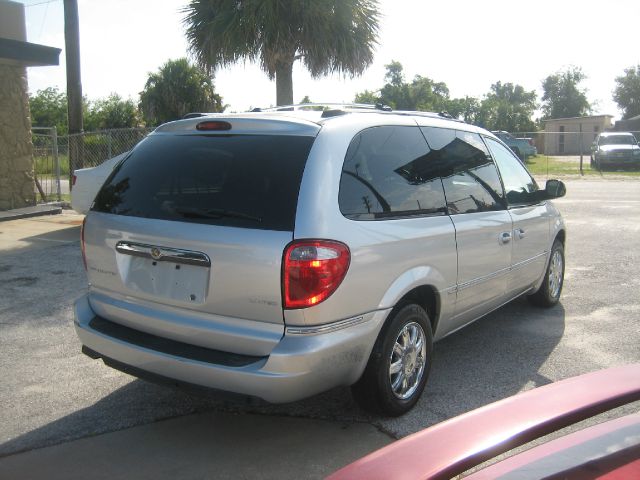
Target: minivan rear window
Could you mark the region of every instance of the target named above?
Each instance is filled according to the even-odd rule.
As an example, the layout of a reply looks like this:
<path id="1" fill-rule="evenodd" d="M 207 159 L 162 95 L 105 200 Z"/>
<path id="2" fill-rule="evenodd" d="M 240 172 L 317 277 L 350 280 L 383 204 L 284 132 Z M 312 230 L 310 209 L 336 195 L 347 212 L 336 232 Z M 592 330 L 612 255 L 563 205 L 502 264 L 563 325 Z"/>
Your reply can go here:
<path id="1" fill-rule="evenodd" d="M 118 215 L 237 227 L 287 231 L 293 231 L 300 184 L 306 160 L 315 137 L 271 135 L 152 135 L 139 144 L 127 159 L 116 168 L 96 197 L 92 210 Z"/>

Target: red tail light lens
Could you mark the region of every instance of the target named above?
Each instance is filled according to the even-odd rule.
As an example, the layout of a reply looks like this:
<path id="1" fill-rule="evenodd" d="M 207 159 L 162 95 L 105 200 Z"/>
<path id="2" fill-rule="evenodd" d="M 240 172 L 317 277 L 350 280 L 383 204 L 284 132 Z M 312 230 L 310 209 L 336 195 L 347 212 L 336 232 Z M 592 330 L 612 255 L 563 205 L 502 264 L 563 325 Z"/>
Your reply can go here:
<path id="1" fill-rule="evenodd" d="M 85 217 L 82 224 L 81 229 L 81 247 L 83 264 L 84 264 L 85 271 L 87 271 L 87 265 L 85 247 L 85 237 L 84 233 L 85 231 L 86 217 Z"/>
<path id="2" fill-rule="evenodd" d="M 325 300 L 334 293 L 346 275 L 350 262 L 350 253 L 348 247 L 340 242 L 320 240 L 305 240 L 293 242 L 285 249 L 283 267 L 283 287 L 284 307 L 288 309 L 303 308 L 315 305 Z"/>
<path id="3" fill-rule="evenodd" d="M 72 186 L 75 186 L 76 185 L 77 177 L 74 173 L 72 176 Z"/>

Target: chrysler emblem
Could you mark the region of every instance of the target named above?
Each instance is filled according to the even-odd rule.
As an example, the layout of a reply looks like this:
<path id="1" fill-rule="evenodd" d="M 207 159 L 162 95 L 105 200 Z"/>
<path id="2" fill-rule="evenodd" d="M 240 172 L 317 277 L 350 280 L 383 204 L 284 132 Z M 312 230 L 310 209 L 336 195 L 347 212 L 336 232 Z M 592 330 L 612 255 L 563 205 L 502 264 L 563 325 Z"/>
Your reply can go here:
<path id="1" fill-rule="evenodd" d="M 153 247 L 150 253 L 152 258 L 156 260 L 158 260 L 162 257 L 162 253 L 159 248 Z"/>

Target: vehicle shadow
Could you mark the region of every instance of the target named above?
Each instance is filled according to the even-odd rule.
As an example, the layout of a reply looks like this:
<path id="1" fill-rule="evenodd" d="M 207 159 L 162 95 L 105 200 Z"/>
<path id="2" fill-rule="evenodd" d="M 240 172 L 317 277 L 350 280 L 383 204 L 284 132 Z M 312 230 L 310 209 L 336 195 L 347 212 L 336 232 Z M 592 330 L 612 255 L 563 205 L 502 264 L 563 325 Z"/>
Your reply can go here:
<path id="1" fill-rule="evenodd" d="M 429 383 L 420 401 L 412 411 L 398 419 L 372 416 L 359 409 L 352 399 L 348 388 L 338 388 L 302 401 L 284 405 L 272 405 L 241 397 L 229 397 L 212 392 L 207 393 L 179 390 L 138 380 L 133 381 L 107 395 L 92 405 L 15 438 L 0 446 L 0 456 L 35 448 L 193 413 L 216 411 L 236 413 L 250 413 L 280 416 L 372 423 L 396 437 L 401 437 L 462 413 L 514 394 L 522 390 L 550 383 L 539 371 L 562 337 L 565 325 L 565 312 L 562 304 L 547 310 L 531 307 L 525 300 L 518 300 L 437 343 Z"/>
<path id="2" fill-rule="evenodd" d="M 541 374 L 540 370 L 562 338 L 565 328 L 565 308 L 560 304 L 548 310 L 531 306 L 525 299 L 518 299 L 435 344 L 433 362 L 429 382 L 423 395 L 414 409 L 400 419 L 377 419 L 377 423 L 395 436 L 401 437 L 447 419 L 525 390 L 551 383 L 550 379 Z"/>

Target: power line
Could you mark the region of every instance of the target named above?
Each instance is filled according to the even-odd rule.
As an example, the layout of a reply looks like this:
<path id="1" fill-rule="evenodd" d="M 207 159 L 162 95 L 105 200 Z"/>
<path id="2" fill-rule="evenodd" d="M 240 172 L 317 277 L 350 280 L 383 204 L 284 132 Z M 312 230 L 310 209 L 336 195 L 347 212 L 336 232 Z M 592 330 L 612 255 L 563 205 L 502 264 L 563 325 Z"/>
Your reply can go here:
<path id="1" fill-rule="evenodd" d="M 41 1 L 36 3 L 28 4 L 23 5 L 28 8 L 29 7 L 37 6 L 42 5 L 48 4 L 60 1 L 62 0 L 44 0 L 46 1 Z"/>
<path id="2" fill-rule="evenodd" d="M 38 38 L 39 41 L 42 36 L 42 35 L 47 16 L 49 5 L 52 2 L 50 1 L 46 3 L 45 13 L 44 11 L 44 13 L 42 22 Z"/>

